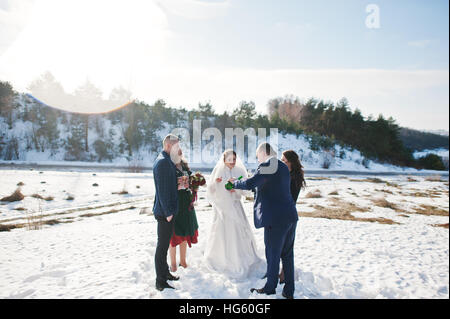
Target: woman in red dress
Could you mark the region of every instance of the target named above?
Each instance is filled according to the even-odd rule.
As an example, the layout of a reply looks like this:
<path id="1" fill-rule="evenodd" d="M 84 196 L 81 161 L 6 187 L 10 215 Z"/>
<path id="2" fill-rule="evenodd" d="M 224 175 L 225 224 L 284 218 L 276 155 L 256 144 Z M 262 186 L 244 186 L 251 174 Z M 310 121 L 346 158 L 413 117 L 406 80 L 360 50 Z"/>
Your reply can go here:
<path id="1" fill-rule="evenodd" d="M 179 181 L 178 185 L 178 203 L 179 208 L 174 220 L 174 232 L 171 240 L 169 249 L 171 261 L 171 271 L 175 272 L 177 269 L 176 246 L 180 246 L 180 266 L 187 268 L 188 266 L 186 260 L 187 246 L 191 247 L 192 244 L 196 244 L 198 241 L 198 225 L 195 210 L 193 206 L 193 196 L 192 192 L 189 188 L 189 177 L 192 173 L 189 169 L 188 164 L 182 160 L 181 151 L 179 155 L 180 156 L 179 161 L 176 165 L 177 170 L 176 174 Z"/>

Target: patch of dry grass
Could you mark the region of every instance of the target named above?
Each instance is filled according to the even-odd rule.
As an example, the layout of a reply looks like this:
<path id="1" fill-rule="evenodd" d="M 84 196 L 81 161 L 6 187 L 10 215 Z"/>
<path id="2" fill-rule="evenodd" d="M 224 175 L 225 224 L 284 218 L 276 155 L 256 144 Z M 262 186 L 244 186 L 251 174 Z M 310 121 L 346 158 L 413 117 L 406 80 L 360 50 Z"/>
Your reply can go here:
<path id="1" fill-rule="evenodd" d="M 442 180 L 440 175 L 432 175 L 434 176 L 429 176 L 425 178 L 425 181 L 434 182 L 444 182 L 446 181 Z"/>
<path id="2" fill-rule="evenodd" d="M 309 194 L 306 194 L 305 198 L 311 199 L 312 198 L 322 198 L 321 190 L 317 189 L 313 191 L 308 193 Z"/>
<path id="3" fill-rule="evenodd" d="M 0 224 L 0 232 L 4 232 L 9 231 L 13 229 L 18 228 L 14 225 L 6 225 Z"/>
<path id="4" fill-rule="evenodd" d="M 428 194 L 424 192 L 416 191 L 415 192 L 410 194 L 406 193 L 402 193 L 402 195 L 410 196 L 415 197 L 428 197 Z"/>
<path id="5" fill-rule="evenodd" d="M 417 189 L 410 189 L 411 193 L 405 192 L 401 192 L 398 194 L 405 196 L 413 197 L 432 198 L 439 198 L 448 194 L 448 192 L 437 189 L 432 189 L 425 191 L 424 191 Z"/>
<path id="6" fill-rule="evenodd" d="M 349 181 L 356 182 L 367 182 L 374 183 L 378 184 L 387 183 L 387 182 L 381 179 L 377 178 L 366 178 L 364 179 L 349 179 Z"/>
<path id="7" fill-rule="evenodd" d="M 367 222 L 376 222 L 382 224 L 400 224 L 390 219 L 382 218 L 366 218 L 356 217 L 351 214 L 354 212 L 369 212 L 371 208 L 361 207 L 353 203 L 348 202 L 333 198 L 333 206 L 329 207 L 324 207 L 319 205 L 315 205 L 312 207 L 316 210 L 312 212 L 300 212 L 297 214 L 301 217 L 305 217 L 322 218 L 330 219 L 345 220 Z"/>
<path id="8" fill-rule="evenodd" d="M 310 177 L 305 179 L 308 181 L 308 180 L 311 181 L 320 181 L 327 180 L 331 180 L 331 178 L 325 177 Z"/>
<path id="9" fill-rule="evenodd" d="M 27 216 L 27 220 L 26 227 L 27 225 L 27 230 L 38 230 L 42 229 L 43 223 L 43 218 L 42 213 L 40 214 L 36 214 L 29 212 L 28 212 Z"/>
<path id="10" fill-rule="evenodd" d="M 413 213 L 412 211 L 411 213 L 429 216 L 449 216 L 449 211 L 444 209 L 443 209 L 433 206 L 423 204 L 419 206 L 421 207 L 420 208 L 416 208 Z"/>
<path id="11" fill-rule="evenodd" d="M 49 226 L 60 224 L 71 223 L 74 221 L 72 220 L 67 220 L 63 221 L 54 219 L 48 220 L 43 220 L 39 218 L 35 217 L 37 218 L 31 218 L 26 222 L 28 223 L 12 224 L 0 224 L 0 232 L 4 232 L 9 231 L 13 229 L 17 229 L 26 227 L 28 231 L 29 230 L 40 230 L 45 225 L 51 225 Z"/>
<path id="12" fill-rule="evenodd" d="M 129 194 L 127 190 L 123 189 L 125 190 L 123 190 L 120 192 L 113 192 L 112 194 L 122 195 L 126 195 Z"/>
<path id="13" fill-rule="evenodd" d="M 18 188 L 9 196 L 3 197 L 0 201 L 5 202 L 14 202 L 23 200 L 25 196 L 21 193 L 21 189 L 19 188 Z"/>
<path id="14" fill-rule="evenodd" d="M 384 198 L 376 198 L 378 199 L 373 199 L 371 200 L 374 205 L 379 207 L 388 208 L 393 210 L 397 212 L 404 212 L 400 209 L 399 209 L 397 205 L 388 201 Z"/>
<path id="15" fill-rule="evenodd" d="M 444 228 L 449 229 L 449 223 L 445 223 L 447 224 L 433 224 L 430 226 L 436 227 L 440 227 Z"/>
<path id="16" fill-rule="evenodd" d="M 116 213 L 127 210 L 136 209 L 135 205 L 121 209 L 114 209 L 107 211 L 99 213 L 89 213 L 80 215 L 80 217 L 93 217 Z"/>
<path id="17" fill-rule="evenodd" d="M 31 197 L 38 199 L 44 200 L 46 201 L 50 201 L 54 200 L 54 197 L 52 196 L 44 197 L 39 194 L 36 193 L 36 194 L 31 195 Z"/>
<path id="18" fill-rule="evenodd" d="M 142 209 L 141 207 L 139 214 L 142 215 L 153 215 L 153 212 L 151 208 L 147 207 L 143 207 Z"/>
<path id="19" fill-rule="evenodd" d="M 40 207 L 39 212 L 29 212 L 27 216 L 26 223 L 8 224 L 0 224 L 0 231 L 9 231 L 13 229 L 26 227 L 29 230 L 40 230 L 45 224 L 50 226 L 54 225 L 70 223 L 74 222 L 74 217 L 68 217 L 49 219 L 45 220 L 44 217 L 55 216 L 67 214 L 67 212 L 50 215 L 44 215 Z M 80 217 L 94 217 L 109 214 L 117 213 L 126 210 L 135 209 L 137 208 L 134 206 L 118 209 L 113 209 L 105 212 L 97 213 L 89 213 L 78 216 Z M 3 220 L 4 223 L 11 220 Z M 93 209 L 92 207 L 87 209 Z"/>
<path id="20" fill-rule="evenodd" d="M 401 188 L 400 187 L 397 183 L 386 182 L 386 186 L 397 188 Z"/>

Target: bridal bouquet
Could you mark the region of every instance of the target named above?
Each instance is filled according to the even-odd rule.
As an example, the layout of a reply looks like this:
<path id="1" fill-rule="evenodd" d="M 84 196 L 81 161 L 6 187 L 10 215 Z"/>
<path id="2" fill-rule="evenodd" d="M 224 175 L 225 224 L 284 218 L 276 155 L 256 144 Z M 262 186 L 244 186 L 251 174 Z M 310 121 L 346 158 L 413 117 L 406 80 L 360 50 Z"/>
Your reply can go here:
<path id="1" fill-rule="evenodd" d="M 191 203 L 190 206 L 190 210 L 194 209 L 193 208 L 194 203 L 197 199 L 197 192 L 200 186 L 204 186 L 206 184 L 206 180 L 203 175 L 199 172 L 195 172 L 197 173 L 191 175 L 189 179 L 189 188 L 191 189 L 192 193 Z"/>
<path id="2" fill-rule="evenodd" d="M 202 186 L 204 186 L 206 184 L 206 180 L 203 175 L 199 172 L 195 172 L 197 173 L 191 175 L 190 178 L 189 182 L 190 188 L 193 192 L 197 192 L 199 187 Z"/>

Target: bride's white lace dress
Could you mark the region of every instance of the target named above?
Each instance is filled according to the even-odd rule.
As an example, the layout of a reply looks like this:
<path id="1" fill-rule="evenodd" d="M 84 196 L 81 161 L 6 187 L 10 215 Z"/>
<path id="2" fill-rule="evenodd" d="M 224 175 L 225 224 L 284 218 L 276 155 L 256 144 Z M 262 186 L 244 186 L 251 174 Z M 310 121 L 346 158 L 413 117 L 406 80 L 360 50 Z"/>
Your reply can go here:
<path id="1" fill-rule="evenodd" d="M 253 233 L 246 215 L 241 201 L 244 191 L 236 190 L 233 194 L 225 189 L 225 185 L 230 178 L 247 177 L 247 172 L 241 161 L 238 158 L 236 165 L 233 169 L 229 169 L 220 159 L 213 172 L 208 183 L 207 197 L 213 208 L 214 212 L 214 217 L 205 253 L 206 266 L 220 272 L 226 273 L 229 277 L 238 278 L 243 278 L 256 271 L 262 264 L 262 260 L 257 253 L 257 248 Z M 216 182 L 216 178 L 221 178 L 222 182 Z"/>

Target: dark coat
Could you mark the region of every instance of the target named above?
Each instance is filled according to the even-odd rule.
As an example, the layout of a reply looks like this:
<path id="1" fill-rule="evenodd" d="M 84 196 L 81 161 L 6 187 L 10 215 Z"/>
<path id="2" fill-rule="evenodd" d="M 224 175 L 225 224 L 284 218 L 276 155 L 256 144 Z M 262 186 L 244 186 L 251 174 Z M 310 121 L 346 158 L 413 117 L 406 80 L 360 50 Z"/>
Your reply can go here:
<path id="1" fill-rule="evenodd" d="M 288 167 L 282 162 L 276 159 L 274 156 L 265 162 L 260 164 L 254 175 L 250 178 L 234 182 L 235 189 L 255 190 L 254 215 L 254 223 L 256 228 L 269 227 L 274 227 L 283 226 L 298 221 L 298 215 L 294 201 L 291 195 L 290 186 L 290 173 Z M 276 168 L 269 172 L 270 167 Z"/>
<path id="2" fill-rule="evenodd" d="M 297 202 L 300 193 L 301 187 L 302 186 L 298 186 L 294 178 L 293 179 L 291 175 L 290 187 L 291 195 L 295 203 Z"/>
<path id="3" fill-rule="evenodd" d="M 155 186 L 155 196 L 153 210 L 155 218 L 165 218 L 176 215 L 178 211 L 178 189 L 176 173 L 176 167 L 170 158 L 170 155 L 164 151 L 159 154 L 153 166 L 153 174 Z"/>

